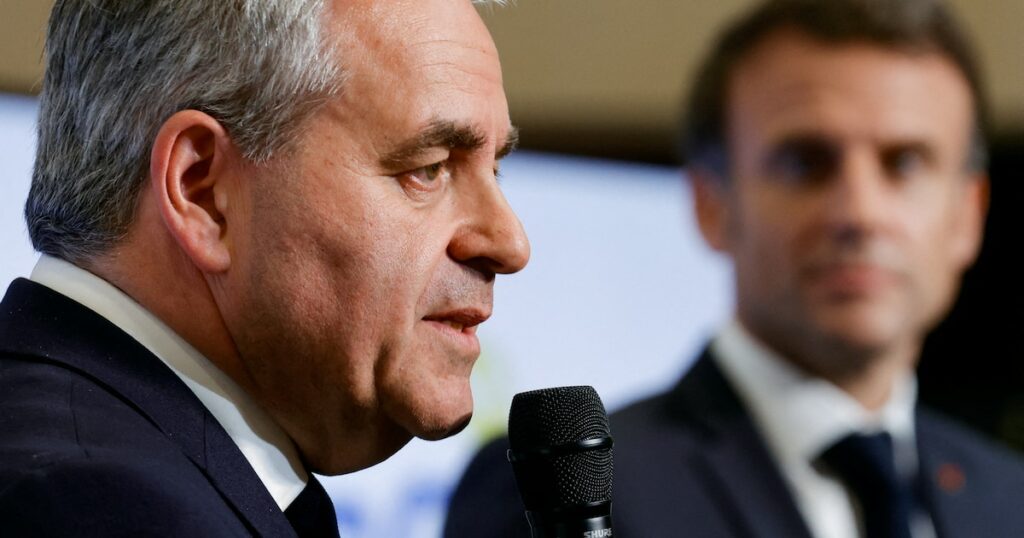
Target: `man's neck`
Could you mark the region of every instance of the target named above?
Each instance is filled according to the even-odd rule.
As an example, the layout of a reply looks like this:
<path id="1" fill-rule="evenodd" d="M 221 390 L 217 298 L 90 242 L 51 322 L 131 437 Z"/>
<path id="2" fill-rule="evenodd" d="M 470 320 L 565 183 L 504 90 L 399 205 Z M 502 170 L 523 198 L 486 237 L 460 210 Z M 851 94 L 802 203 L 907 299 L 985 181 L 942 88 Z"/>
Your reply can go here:
<path id="1" fill-rule="evenodd" d="M 251 393 L 252 385 L 228 330 L 202 273 L 188 260 L 169 236 L 149 234 L 149 237 L 160 237 L 164 239 L 141 244 L 131 236 L 109 252 L 92 260 L 85 268 L 119 289 L 153 314 L 190 344 L 247 391 Z"/>
<path id="2" fill-rule="evenodd" d="M 876 411 L 884 406 L 890 399 L 895 382 L 914 369 L 920 349 L 920 342 L 914 339 L 906 338 L 887 346 L 875 349 L 865 349 L 825 340 L 814 342 L 804 341 L 798 342 L 775 337 L 768 331 L 759 330 L 744 322 L 747 331 L 782 358 L 808 374 L 827 380 L 848 394 L 869 411 Z"/>

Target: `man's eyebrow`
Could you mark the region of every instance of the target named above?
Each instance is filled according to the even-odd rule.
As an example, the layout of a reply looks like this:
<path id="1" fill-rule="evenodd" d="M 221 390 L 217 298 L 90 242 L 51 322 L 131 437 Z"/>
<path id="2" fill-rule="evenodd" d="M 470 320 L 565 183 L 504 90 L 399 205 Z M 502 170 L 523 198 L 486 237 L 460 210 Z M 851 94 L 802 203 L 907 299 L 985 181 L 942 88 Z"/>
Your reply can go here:
<path id="1" fill-rule="evenodd" d="M 498 150 L 495 155 L 496 160 L 500 160 L 507 156 L 515 150 L 519 142 L 519 129 L 513 125 L 506 136 L 506 141 Z"/>
<path id="2" fill-rule="evenodd" d="M 406 141 L 398 144 L 397 148 L 384 154 L 380 159 L 381 165 L 389 169 L 396 169 L 406 165 L 420 155 L 431 149 L 440 147 L 453 149 L 470 150 L 479 148 L 485 144 L 487 138 L 479 130 L 471 126 L 443 120 L 437 120 L 432 122 L 423 130 Z M 513 127 L 509 132 L 503 145 L 496 153 L 496 159 L 501 159 L 513 151 L 518 142 L 518 130 Z"/>

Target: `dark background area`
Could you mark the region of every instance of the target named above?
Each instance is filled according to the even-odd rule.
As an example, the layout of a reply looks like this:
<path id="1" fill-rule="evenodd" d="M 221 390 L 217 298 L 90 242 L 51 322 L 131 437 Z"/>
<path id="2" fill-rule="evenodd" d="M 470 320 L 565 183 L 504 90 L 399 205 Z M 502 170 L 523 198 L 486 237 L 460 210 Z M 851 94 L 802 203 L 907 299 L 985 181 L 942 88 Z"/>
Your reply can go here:
<path id="1" fill-rule="evenodd" d="M 1024 452 L 1024 362 L 1021 349 L 1024 331 L 1024 263 L 1016 255 L 1022 241 L 1018 238 L 1024 217 L 1024 186 L 1019 176 L 1024 175 L 1024 131 L 1001 133 L 991 138 L 991 202 L 984 243 L 977 263 L 966 274 L 961 292 L 949 317 L 930 334 L 925 344 L 919 369 L 920 397 L 923 403 Z M 677 163 L 672 134 L 609 126 L 602 130 L 588 129 L 578 132 L 568 130 L 527 126 L 523 131 L 523 146 L 529 149 L 665 164 Z"/>
<path id="2" fill-rule="evenodd" d="M 1024 364 L 1021 359 L 1021 340 L 1024 336 L 1024 285 L 1021 259 L 1018 254 L 1024 197 L 1020 176 L 1024 170 L 1024 132 L 1003 133 L 994 138 L 990 170 L 992 193 L 985 240 L 977 263 L 966 275 L 961 293 L 949 317 L 934 330 L 927 340 L 919 370 L 922 401 L 1008 443 L 1024 452 Z"/>

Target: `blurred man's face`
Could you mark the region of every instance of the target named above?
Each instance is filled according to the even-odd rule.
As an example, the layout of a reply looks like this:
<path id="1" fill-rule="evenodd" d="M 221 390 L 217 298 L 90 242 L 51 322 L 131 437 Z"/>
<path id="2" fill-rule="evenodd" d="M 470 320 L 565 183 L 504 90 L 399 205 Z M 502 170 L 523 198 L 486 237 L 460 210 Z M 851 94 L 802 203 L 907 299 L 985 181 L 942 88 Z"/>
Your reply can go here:
<path id="1" fill-rule="evenodd" d="M 335 2 L 327 30 L 348 37 L 337 44 L 347 78 L 340 96 L 307 125 L 298 155 L 256 171 L 252 181 L 249 243 L 233 246 L 234 295 L 242 298 L 226 316 L 259 399 L 296 442 L 313 469 L 328 473 L 348 472 L 384 460 L 413 436 L 436 440 L 461 429 L 471 416 L 470 371 L 480 351 L 475 328 L 491 314 L 494 274 L 516 272 L 526 264 L 530 250 L 522 228 L 499 189 L 494 172 L 513 138 L 497 53 L 487 31 L 468 0 L 421 0 Z"/>
<path id="2" fill-rule="evenodd" d="M 731 176 L 720 199 L 721 235 L 712 241 L 731 255 L 735 262 L 739 317 L 749 329 L 779 351 L 814 370 L 857 366 L 826 363 L 903 352 L 914 354 L 922 336 L 949 307 L 963 270 L 974 259 L 980 240 L 985 201 L 985 180 L 970 177 L 966 165 L 973 122 L 971 97 L 967 83 L 951 62 L 936 54 L 908 54 L 867 45 L 824 46 L 794 33 L 780 33 L 759 46 L 735 71 L 730 85 L 728 123 Z"/>

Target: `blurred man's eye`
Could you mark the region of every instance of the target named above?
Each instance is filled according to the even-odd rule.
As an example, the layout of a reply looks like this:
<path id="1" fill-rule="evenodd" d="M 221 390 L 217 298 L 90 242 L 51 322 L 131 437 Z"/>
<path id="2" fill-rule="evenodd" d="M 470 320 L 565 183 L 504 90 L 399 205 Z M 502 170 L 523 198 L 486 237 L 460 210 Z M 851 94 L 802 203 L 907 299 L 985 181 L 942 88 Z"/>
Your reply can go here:
<path id="1" fill-rule="evenodd" d="M 922 148 L 914 146 L 915 147 L 901 147 L 892 149 L 884 152 L 881 158 L 882 164 L 887 176 L 891 179 L 896 180 L 901 180 L 913 177 L 922 173 L 929 167 L 929 157 L 926 151 Z"/>
<path id="2" fill-rule="evenodd" d="M 797 185 L 811 185 L 820 183 L 828 179 L 835 172 L 838 161 L 838 152 L 828 142 L 813 140 L 794 140 L 782 144 L 771 156 L 769 162 L 769 172 L 771 177 L 782 182 Z"/>

